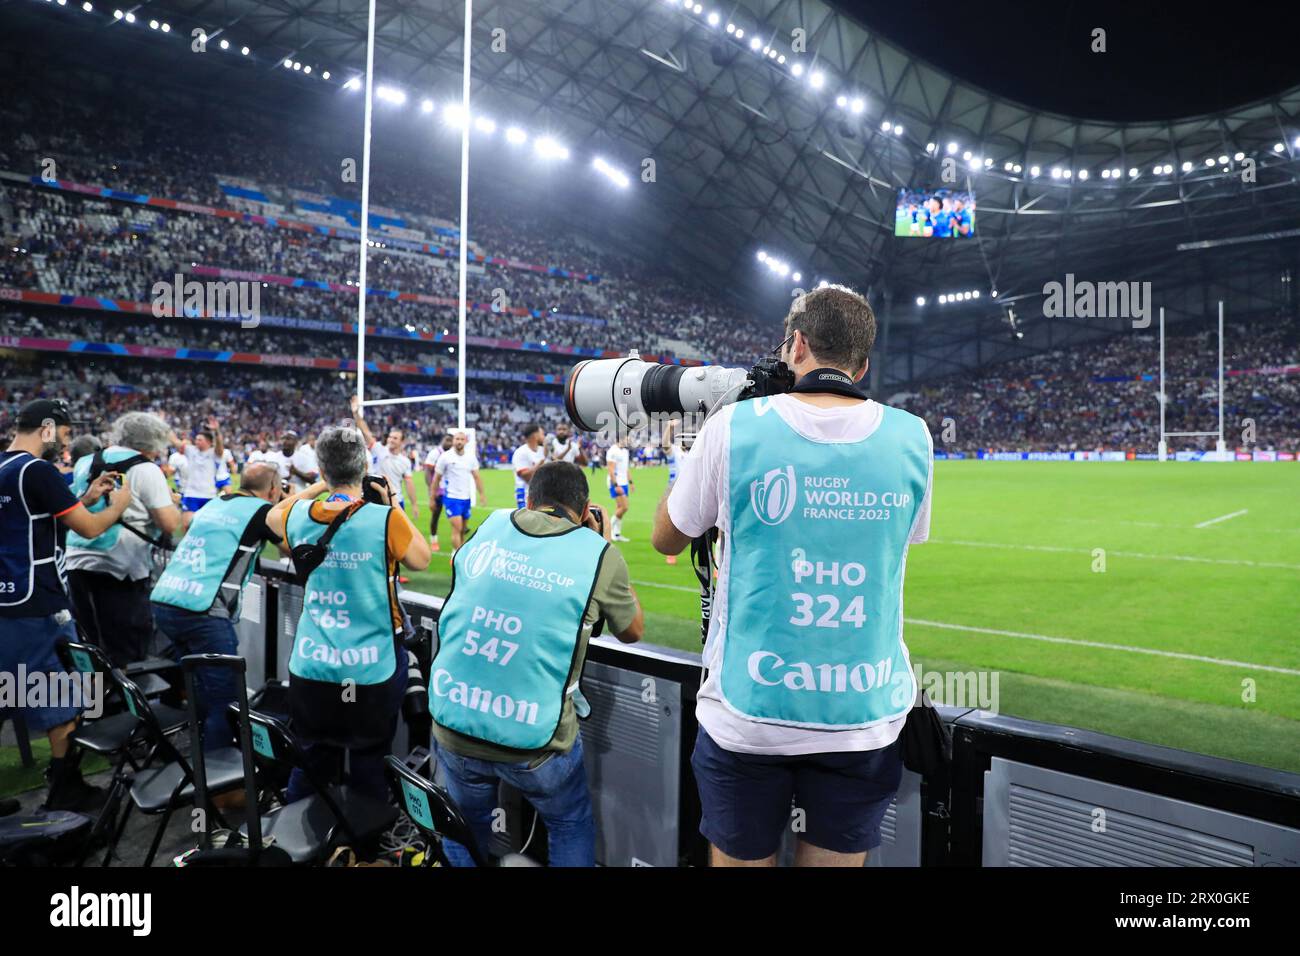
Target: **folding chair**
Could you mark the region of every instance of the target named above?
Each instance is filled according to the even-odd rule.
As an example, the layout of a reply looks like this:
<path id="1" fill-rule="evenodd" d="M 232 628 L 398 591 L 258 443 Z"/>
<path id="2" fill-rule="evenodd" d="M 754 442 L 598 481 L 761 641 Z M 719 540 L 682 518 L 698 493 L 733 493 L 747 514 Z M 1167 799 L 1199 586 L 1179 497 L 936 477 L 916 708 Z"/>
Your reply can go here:
<path id="1" fill-rule="evenodd" d="M 391 755 L 386 758 L 386 769 L 390 785 L 398 802 L 427 843 L 423 866 L 431 866 L 435 861 L 444 866 L 451 866 L 443 848 L 443 839 L 449 839 L 465 847 L 476 866 L 485 867 L 490 865 L 459 808 L 447 791 L 414 771 L 396 756 Z M 536 867 L 541 865 L 525 855 L 510 853 L 500 859 L 499 867 Z"/>
<path id="2" fill-rule="evenodd" d="M 159 767 L 143 767 L 131 777 L 128 793 L 130 800 L 111 837 L 103 862 L 107 867 L 125 829 L 133 807 L 146 815 L 163 815 L 143 864 L 151 866 L 171 817 L 177 808 L 195 803 L 196 793 L 194 783 L 197 772 L 173 744 L 161 725 L 150 703 L 139 688 L 120 671 L 113 670 L 114 681 L 122 692 L 128 708 L 140 721 L 139 733 L 142 740 L 169 762 Z M 244 783 L 244 766 L 239 748 L 226 747 L 204 754 L 201 745 L 201 723 L 198 719 L 196 700 L 191 696 L 191 752 L 198 755 L 198 762 L 205 774 L 206 794 L 222 794 L 236 789 Z M 222 819 L 214 808 L 205 808 L 213 816 Z"/>
<path id="3" fill-rule="evenodd" d="M 360 845 L 377 837 L 392 827 L 399 813 L 394 806 L 364 794 L 345 784 L 338 785 L 321 780 L 311 768 L 300 745 L 280 720 L 251 710 L 247 715 L 255 762 L 269 774 L 285 768 L 298 769 L 304 773 L 313 791 L 307 798 L 274 808 L 262 816 L 260 822 L 262 832 L 287 852 L 295 865 L 323 862 L 334 848 L 342 844 Z M 240 832 L 247 837 L 247 824 Z"/>

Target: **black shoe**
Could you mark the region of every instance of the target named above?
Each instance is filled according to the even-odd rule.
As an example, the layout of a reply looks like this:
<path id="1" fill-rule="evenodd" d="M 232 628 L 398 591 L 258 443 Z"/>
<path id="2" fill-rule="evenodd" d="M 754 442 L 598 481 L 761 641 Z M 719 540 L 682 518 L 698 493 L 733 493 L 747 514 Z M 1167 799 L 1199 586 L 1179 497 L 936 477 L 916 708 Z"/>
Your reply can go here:
<path id="1" fill-rule="evenodd" d="M 43 807 L 47 810 L 63 810 L 95 814 L 102 808 L 108 798 L 108 791 L 104 788 L 88 784 L 81 775 L 79 769 L 66 769 L 56 780 L 47 770 L 46 776 L 50 789 Z"/>

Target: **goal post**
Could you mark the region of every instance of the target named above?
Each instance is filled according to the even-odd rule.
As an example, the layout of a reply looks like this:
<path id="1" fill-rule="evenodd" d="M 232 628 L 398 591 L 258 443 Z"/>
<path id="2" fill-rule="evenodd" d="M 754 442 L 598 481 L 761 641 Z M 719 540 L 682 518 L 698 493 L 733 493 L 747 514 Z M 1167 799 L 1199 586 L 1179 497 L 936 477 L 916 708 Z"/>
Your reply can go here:
<path id="1" fill-rule="evenodd" d="M 1215 458 L 1220 461 L 1227 460 L 1226 444 L 1224 438 L 1224 302 L 1219 299 L 1217 321 L 1218 344 L 1217 383 L 1218 426 L 1216 431 L 1189 431 L 1171 432 L 1166 430 L 1166 408 L 1167 404 L 1166 381 L 1165 310 L 1162 306 L 1159 311 L 1159 384 L 1158 399 L 1160 407 L 1160 436 L 1158 444 L 1158 458 L 1161 462 L 1168 460 L 1168 437 L 1216 437 Z"/>
<path id="2" fill-rule="evenodd" d="M 459 267 L 457 357 L 457 390 L 453 392 L 370 400 L 365 398 L 367 269 L 369 234 L 369 207 L 372 124 L 374 92 L 374 55 L 377 0 L 369 0 L 367 28 L 359 239 L 360 253 L 358 294 L 356 395 L 360 408 L 386 405 L 455 400 L 457 404 L 457 427 L 464 430 L 466 415 L 466 366 L 468 202 L 469 165 L 472 0 L 464 1 L 464 23 L 461 144 L 459 246 Z"/>

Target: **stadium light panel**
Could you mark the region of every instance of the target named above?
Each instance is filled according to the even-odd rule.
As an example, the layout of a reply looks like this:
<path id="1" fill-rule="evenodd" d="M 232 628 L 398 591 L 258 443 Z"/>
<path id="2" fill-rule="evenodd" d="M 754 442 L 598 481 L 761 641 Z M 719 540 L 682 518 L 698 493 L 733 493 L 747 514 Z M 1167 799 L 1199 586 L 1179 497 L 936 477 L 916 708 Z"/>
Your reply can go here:
<path id="1" fill-rule="evenodd" d="M 794 62 L 791 67 L 791 72 L 794 77 L 798 78 L 802 76 L 804 72 L 804 65 L 800 62 Z"/>
<path id="2" fill-rule="evenodd" d="M 221 49 L 225 50 L 229 49 L 229 41 L 225 39 L 222 39 L 219 44 Z"/>
<path id="3" fill-rule="evenodd" d="M 703 12 L 703 6 L 700 4 L 695 4 L 693 8 L 694 13 L 698 15 Z"/>
<path id="4" fill-rule="evenodd" d="M 292 59 L 287 59 L 283 62 L 283 66 L 287 69 L 292 69 L 293 63 Z"/>
<path id="5" fill-rule="evenodd" d="M 991 297 L 992 297 L 996 298 L 998 294 L 997 290 L 996 289 L 991 291 Z"/>
<path id="6" fill-rule="evenodd" d="M 1014 165 L 1010 162 L 1004 162 L 1004 171 L 1010 172 Z"/>
<path id="7" fill-rule="evenodd" d="M 1073 174 L 1071 169 L 1066 168 L 1062 170 L 1062 176 L 1067 179 L 1071 179 Z"/>
<path id="8" fill-rule="evenodd" d="M 772 51 L 770 46 L 765 46 L 762 50 L 763 55 L 770 55 Z"/>
<path id="9" fill-rule="evenodd" d="M 121 20 L 123 17 L 123 12 L 119 9 L 115 9 L 113 15 L 115 20 Z"/>
<path id="10" fill-rule="evenodd" d="M 527 139 L 527 135 L 521 128 L 511 126 L 507 128 L 505 132 L 505 137 L 508 143 L 515 145 L 523 144 Z"/>
<path id="11" fill-rule="evenodd" d="M 846 107 L 848 101 L 845 95 L 842 94 L 836 97 L 836 105 L 841 108 Z"/>
<path id="12" fill-rule="evenodd" d="M 744 30 L 741 28 L 737 28 L 735 32 L 735 36 L 737 40 L 743 39 L 744 35 Z"/>
<path id="13" fill-rule="evenodd" d="M 407 99 L 407 94 L 403 91 L 396 88 L 381 85 L 376 88 L 375 94 L 378 99 L 397 105 L 401 105 L 405 103 Z"/>
<path id="14" fill-rule="evenodd" d="M 823 73 L 814 71 L 810 76 L 810 85 L 815 89 L 823 89 L 825 82 L 825 77 Z"/>
<path id="15" fill-rule="evenodd" d="M 1139 172 L 1138 168 L 1134 167 L 1129 169 L 1129 174 L 1130 178 L 1135 178 L 1139 176 Z"/>
<path id="16" fill-rule="evenodd" d="M 303 72 L 308 75 L 312 72 L 312 66 L 308 65 L 304 67 Z"/>
<path id="17" fill-rule="evenodd" d="M 865 108 L 865 103 L 863 99 L 859 98 L 856 98 L 850 102 L 850 110 L 855 114 L 861 114 Z"/>
<path id="18" fill-rule="evenodd" d="M 136 18 L 133 12 L 127 12 L 124 18 L 128 24 L 132 24 L 135 22 Z"/>
<path id="19" fill-rule="evenodd" d="M 568 149 L 549 136 L 545 136 L 535 141 L 535 150 L 542 159 L 568 159 L 570 154 Z"/>
<path id="20" fill-rule="evenodd" d="M 1293 141 L 1293 145 L 1296 149 L 1300 149 L 1300 136 L 1297 136 L 1295 140 Z"/>
<path id="21" fill-rule="evenodd" d="M 886 132 L 890 132 L 892 129 L 892 123 L 887 120 L 881 123 L 881 127 L 882 131 Z"/>
<path id="22" fill-rule="evenodd" d="M 947 304 L 948 298 L 947 294 L 941 294 L 938 300 L 940 304 Z"/>
<path id="23" fill-rule="evenodd" d="M 1111 179 L 1111 170 L 1107 169 L 1104 169 L 1101 174 L 1103 179 Z"/>
<path id="24" fill-rule="evenodd" d="M 982 163 L 978 157 L 973 157 L 969 159 L 968 165 L 971 170 L 977 170 L 981 167 Z"/>
<path id="25" fill-rule="evenodd" d="M 1061 178 L 1061 170 L 1057 167 L 1053 167 L 1050 172 L 1051 178 L 1056 179 Z"/>
<path id="26" fill-rule="evenodd" d="M 783 54 L 777 56 L 777 61 L 779 65 L 784 65 L 786 61 L 786 56 Z"/>
<path id="27" fill-rule="evenodd" d="M 363 84 L 360 78 L 355 76 L 344 83 L 344 89 L 351 90 L 359 90 Z"/>
<path id="28" fill-rule="evenodd" d="M 757 37 L 753 37 L 755 38 L 751 38 L 749 46 L 751 50 L 758 51 L 762 45 L 761 40 Z"/>
<path id="29" fill-rule="evenodd" d="M 1273 148 L 1274 152 L 1281 153 L 1285 147 L 1283 143 L 1280 142 L 1275 144 Z"/>
<path id="30" fill-rule="evenodd" d="M 932 154 L 935 150 L 937 148 L 935 143 L 931 142 L 926 144 L 926 152 Z"/>
<path id="31" fill-rule="evenodd" d="M 922 307 L 926 304 L 926 300 L 924 296 L 918 296 L 916 299 L 917 306 Z"/>
<path id="32" fill-rule="evenodd" d="M 1237 152 L 1234 156 L 1234 161 L 1239 162 L 1243 160 L 1245 155 L 1244 152 Z"/>
<path id="33" fill-rule="evenodd" d="M 157 30 L 160 25 L 158 20 L 154 19 L 149 21 L 149 26 L 151 30 Z"/>
<path id="34" fill-rule="evenodd" d="M 768 48 L 767 53 L 768 57 L 775 60 L 778 56 L 778 51 L 774 48 Z"/>
<path id="35" fill-rule="evenodd" d="M 483 116 L 475 117 L 474 123 L 475 129 L 480 132 L 486 134 L 490 134 L 494 132 L 496 128 L 496 122 L 487 117 Z"/>
<path id="36" fill-rule="evenodd" d="M 734 34 L 736 29 L 734 23 L 728 22 L 726 25 L 725 29 L 728 34 Z"/>
<path id="37" fill-rule="evenodd" d="M 1229 160 L 1227 155 L 1222 155 L 1218 157 L 1218 162 L 1221 166 L 1227 164 Z"/>
<path id="38" fill-rule="evenodd" d="M 800 282 L 802 280 L 802 276 L 800 272 L 794 272 L 791 278 L 796 282 Z"/>
<path id="39" fill-rule="evenodd" d="M 464 123 L 464 115 L 461 103 L 451 102 L 443 106 L 442 115 L 443 120 L 446 124 L 455 128 L 460 128 Z"/>
<path id="40" fill-rule="evenodd" d="M 1208 157 L 1204 160 L 1207 167 L 1212 167 L 1214 164 L 1214 157 Z"/>
<path id="41" fill-rule="evenodd" d="M 1036 177 L 1040 175 L 1041 170 L 1039 166 L 1035 165 L 1030 167 L 1030 173 L 1031 177 Z"/>
<path id="42" fill-rule="evenodd" d="M 331 75 L 329 70 L 327 70 L 322 72 L 322 78 L 325 80 L 329 80 Z M 245 48 L 246 53 L 247 48 Z"/>
<path id="43" fill-rule="evenodd" d="M 710 26 L 717 26 L 720 21 L 720 15 L 716 12 L 710 12 L 707 17 L 707 21 Z"/>
<path id="44" fill-rule="evenodd" d="M 990 168 L 993 164 L 992 158 L 987 157 L 983 159 L 983 164 L 986 168 Z"/>
<path id="45" fill-rule="evenodd" d="M 980 296 L 980 291 L 977 290 L 973 291 L 972 296 L 974 299 L 978 299 Z"/>
<path id="46" fill-rule="evenodd" d="M 429 113 L 433 111 L 434 107 L 433 101 L 427 98 L 421 101 L 421 111 L 425 113 Z"/>
<path id="47" fill-rule="evenodd" d="M 1013 172 L 1017 174 L 1022 173 L 1022 168 L 1020 164 L 1015 164 L 1013 167 Z"/>
<path id="48" fill-rule="evenodd" d="M 161 31 L 164 33 L 169 33 L 171 29 L 170 24 L 164 21 L 161 26 Z M 132 21 L 131 20 L 131 15 L 128 15 L 128 22 Z"/>
<path id="49" fill-rule="evenodd" d="M 757 253 L 757 257 L 758 261 L 762 262 L 766 262 L 767 256 L 766 252 L 763 250 L 759 250 Z"/>
<path id="50" fill-rule="evenodd" d="M 294 61 L 292 67 L 294 71 L 301 71 L 301 63 L 298 61 Z"/>
<path id="51" fill-rule="evenodd" d="M 1193 164 L 1189 161 L 1184 161 L 1181 168 L 1183 172 L 1189 172 L 1193 169 Z"/>
<path id="52" fill-rule="evenodd" d="M 93 5 L 87 0 L 82 5 L 82 10 L 87 13 L 93 12 Z"/>
<path id="53" fill-rule="evenodd" d="M 1087 180 L 1089 176 L 1088 170 L 1080 170 L 1077 177 L 1081 180 Z"/>

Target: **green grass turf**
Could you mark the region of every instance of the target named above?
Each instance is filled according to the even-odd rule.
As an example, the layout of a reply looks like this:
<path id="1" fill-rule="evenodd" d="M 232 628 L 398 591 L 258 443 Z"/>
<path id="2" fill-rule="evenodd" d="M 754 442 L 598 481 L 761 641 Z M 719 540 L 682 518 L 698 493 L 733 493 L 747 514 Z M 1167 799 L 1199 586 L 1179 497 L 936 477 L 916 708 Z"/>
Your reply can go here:
<path id="1" fill-rule="evenodd" d="M 910 549 L 905 593 L 906 641 L 924 671 L 997 672 L 999 711 L 1300 772 L 1300 465 L 1276 464 L 1001 462 L 938 462 L 935 477 L 931 541 Z M 647 615 L 647 641 L 690 650 L 699 649 L 698 596 L 688 558 L 671 567 L 649 546 L 651 515 L 667 480 L 664 468 L 635 469 L 635 489 L 623 531 L 633 541 L 620 544 Z M 409 588 L 444 595 L 450 583 L 450 526 L 443 518 L 439 536 L 443 550 L 426 572 L 411 573 Z M 483 471 L 489 507 L 514 507 L 512 475 L 507 470 Z M 937 624 L 1153 650 L 1156 654 L 941 627 Z M 591 476 L 593 501 L 609 503 L 603 472 Z M 1249 513 L 1202 528 L 1195 524 L 1244 509 Z M 421 529 L 427 531 L 429 515 L 421 487 Z M 489 510 L 480 505 L 470 525 L 477 526 Z"/>

